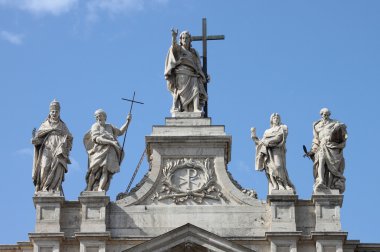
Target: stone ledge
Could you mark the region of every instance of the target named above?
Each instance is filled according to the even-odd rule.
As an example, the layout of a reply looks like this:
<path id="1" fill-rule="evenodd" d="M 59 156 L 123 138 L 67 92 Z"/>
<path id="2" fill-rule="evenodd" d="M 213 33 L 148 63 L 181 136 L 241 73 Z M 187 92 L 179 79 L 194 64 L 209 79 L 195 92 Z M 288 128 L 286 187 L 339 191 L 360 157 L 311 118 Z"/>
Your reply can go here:
<path id="1" fill-rule="evenodd" d="M 311 239 L 316 240 L 337 240 L 337 239 L 346 241 L 348 234 L 348 232 L 331 232 L 325 231 L 319 232 L 315 231 L 311 231 Z"/>
<path id="2" fill-rule="evenodd" d="M 314 204 L 317 202 L 319 203 L 331 205 L 331 203 L 335 203 L 333 204 L 338 205 L 341 207 L 342 207 L 343 201 L 344 196 L 340 194 L 338 195 L 318 194 L 313 194 L 312 196 L 312 200 Z"/>
<path id="3" fill-rule="evenodd" d="M 297 202 L 298 200 L 298 195 L 290 194 L 269 194 L 271 195 L 267 195 L 267 200 L 269 204 L 272 202 Z"/>
<path id="4" fill-rule="evenodd" d="M 287 232 L 287 231 L 285 232 L 265 232 L 265 236 L 267 239 L 276 238 L 293 238 L 300 239 L 302 236 L 302 231 Z"/>
<path id="5" fill-rule="evenodd" d="M 40 195 L 36 195 L 33 197 L 33 201 L 35 206 L 35 208 L 37 204 L 46 203 L 56 203 L 63 204 L 63 203 L 65 200 L 66 199 L 62 196 L 51 194 L 47 194 L 43 195 L 39 194 Z"/>
<path id="6" fill-rule="evenodd" d="M 107 231 L 105 232 L 76 232 L 75 234 L 75 238 L 79 240 L 109 240 L 111 237 L 111 233 Z"/>
<path id="7" fill-rule="evenodd" d="M 110 201 L 110 197 L 105 195 L 107 194 L 106 193 L 102 191 L 103 192 L 91 191 L 83 191 L 78 198 L 81 203 L 86 203 L 101 202 L 105 204 L 106 206 Z"/>
<path id="8" fill-rule="evenodd" d="M 30 233 L 28 234 L 30 239 L 39 239 L 43 240 L 60 239 L 64 239 L 64 232 L 58 232 L 56 233 Z"/>
<path id="9" fill-rule="evenodd" d="M 212 135 L 214 136 L 208 135 L 206 136 L 198 135 L 176 136 L 158 135 L 152 135 L 148 136 L 144 136 L 147 144 L 154 143 L 160 143 L 164 142 L 171 143 L 181 143 L 185 142 L 196 143 L 202 142 L 203 143 L 211 143 L 228 142 L 230 145 L 232 141 L 232 137 L 229 135 Z"/>
<path id="10" fill-rule="evenodd" d="M 218 136 L 222 136 L 226 135 L 225 131 L 225 127 L 223 125 L 219 126 L 220 125 L 206 126 L 201 125 L 197 126 L 190 126 L 186 125 L 176 126 L 169 126 L 160 125 L 156 126 L 153 126 L 153 130 L 152 131 L 151 136 Z"/>
<path id="11" fill-rule="evenodd" d="M 172 118 L 203 118 L 204 114 L 204 112 L 183 112 L 175 111 L 171 111 Z"/>
<path id="12" fill-rule="evenodd" d="M 211 118 L 190 118 L 183 117 L 179 118 L 165 118 L 165 125 L 168 126 L 210 126 L 211 124 Z"/>

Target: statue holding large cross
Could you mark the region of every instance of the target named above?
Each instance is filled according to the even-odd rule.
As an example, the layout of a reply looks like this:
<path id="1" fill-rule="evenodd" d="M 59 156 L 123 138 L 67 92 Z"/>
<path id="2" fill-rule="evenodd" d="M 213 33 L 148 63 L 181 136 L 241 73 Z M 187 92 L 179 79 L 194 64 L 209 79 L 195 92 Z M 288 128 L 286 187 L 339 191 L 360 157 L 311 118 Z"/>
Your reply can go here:
<path id="1" fill-rule="evenodd" d="M 173 98 L 172 112 L 201 112 L 207 100 L 207 94 L 204 87 L 207 80 L 205 75 L 202 70 L 199 56 L 196 50 L 191 47 L 191 34 L 187 31 L 183 31 L 180 35 L 180 39 L 179 46 L 176 41 L 178 30 L 172 29 L 172 45 L 169 50 L 166 60 L 165 71 L 165 77 L 167 81 L 167 85 L 172 94 Z"/>
<path id="2" fill-rule="evenodd" d="M 131 106 L 125 123 L 119 128 L 111 124 L 106 123 L 107 115 L 105 111 L 101 109 L 96 110 L 94 114 L 96 121 L 88 132 L 84 135 L 84 144 L 88 154 L 88 169 L 86 177 L 86 191 L 107 191 L 109 188 L 111 180 L 114 174 L 120 171 L 120 166 L 124 156 L 124 147 L 127 130 L 132 119 L 132 108 L 134 103 L 144 104 L 135 100 L 135 92 L 132 99 L 132 100 L 123 98 L 121 99 L 131 102 Z M 124 134 L 124 139 L 121 147 L 117 139 Z"/>
<path id="3" fill-rule="evenodd" d="M 207 82 L 209 81 L 209 77 L 207 73 L 207 40 L 224 39 L 224 36 L 207 36 L 206 31 L 206 19 L 203 19 L 202 36 L 192 37 L 189 31 L 184 31 L 180 34 L 179 43 L 177 45 L 177 40 L 178 30 L 172 29 L 172 44 L 167 55 L 165 65 L 165 78 L 167 81 L 167 86 L 173 97 L 173 102 L 171 110 L 172 114 L 178 112 L 196 112 L 207 117 L 207 102 L 208 98 L 207 91 Z M 200 57 L 197 51 L 192 46 L 190 41 L 201 40 L 203 41 L 203 67 L 201 64 Z"/>

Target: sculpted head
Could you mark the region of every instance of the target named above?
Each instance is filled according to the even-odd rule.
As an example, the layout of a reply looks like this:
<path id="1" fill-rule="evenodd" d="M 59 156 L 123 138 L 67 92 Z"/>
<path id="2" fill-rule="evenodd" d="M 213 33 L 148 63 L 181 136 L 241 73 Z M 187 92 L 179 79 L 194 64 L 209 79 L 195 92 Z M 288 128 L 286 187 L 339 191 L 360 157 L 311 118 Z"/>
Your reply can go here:
<path id="1" fill-rule="evenodd" d="M 279 114 L 277 113 L 273 113 L 272 115 L 271 113 L 270 119 L 270 123 L 271 127 L 274 126 L 282 125 L 281 124 L 281 118 Z"/>
<path id="2" fill-rule="evenodd" d="M 107 118 L 107 116 L 106 112 L 102 109 L 97 109 L 99 110 L 96 110 L 94 114 L 96 121 L 102 124 L 104 124 Z"/>
<path id="3" fill-rule="evenodd" d="M 331 113 L 329 109 L 327 108 L 323 108 L 320 110 L 320 114 L 323 120 L 328 120 L 330 117 Z"/>
<path id="4" fill-rule="evenodd" d="M 48 118 L 53 121 L 58 121 L 60 117 L 60 103 L 55 99 L 50 103 L 49 110 L 49 114 Z"/>
<path id="5" fill-rule="evenodd" d="M 191 46 L 191 36 L 190 32 L 185 30 L 186 31 L 181 32 L 180 37 L 180 45 L 186 47 L 186 48 L 190 48 Z"/>

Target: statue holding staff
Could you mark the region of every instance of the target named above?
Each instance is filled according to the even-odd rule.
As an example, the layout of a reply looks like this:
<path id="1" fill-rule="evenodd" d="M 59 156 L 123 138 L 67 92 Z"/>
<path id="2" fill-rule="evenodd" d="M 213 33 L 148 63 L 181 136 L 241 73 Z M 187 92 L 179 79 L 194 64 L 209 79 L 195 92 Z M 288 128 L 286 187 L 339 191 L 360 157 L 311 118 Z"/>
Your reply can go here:
<path id="1" fill-rule="evenodd" d="M 85 191 L 107 191 L 109 188 L 111 180 L 114 174 L 120 171 L 120 165 L 124 155 L 124 152 L 118 143 L 117 138 L 126 132 L 132 118 L 130 112 L 128 115 L 126 121 L 120 129 L 110 124 L 106 123 L 107 115 L 105 111 L 101 109 L 97 109 L 94 114 L 96 121 L 88 132 L 84 135 L 84 144 L 88 154 L 88 171 L 86 177 L 87 186 Z"/>

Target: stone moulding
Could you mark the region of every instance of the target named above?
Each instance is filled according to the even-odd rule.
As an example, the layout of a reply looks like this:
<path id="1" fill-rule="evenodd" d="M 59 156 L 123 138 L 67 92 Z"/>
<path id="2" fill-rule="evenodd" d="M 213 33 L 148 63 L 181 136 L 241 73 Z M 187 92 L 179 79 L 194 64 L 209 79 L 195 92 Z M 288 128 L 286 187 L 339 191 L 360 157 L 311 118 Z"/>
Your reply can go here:
<path id="1" fill-rule="evenodd" d="M 219 186 L 216 181 L 217 181 L 213 165 L 213 159 L 211 158 L 194 159 L 190 158 L 182 158 L 178 159 L 166 159 L 164 162 L 165 164 L 163 169 L 162 184 L 161 190 L 154 193 L 151 199 L 154 200 L 158 200 L 171 199 L 175 204 L 179 204 L 191 200 L 199 204 L 203 203 L 205 198 L 213 200 L 217 200 L 226 199 L 221 191 Z M 181 177 L 181 172 L 184 176 Z"/>

